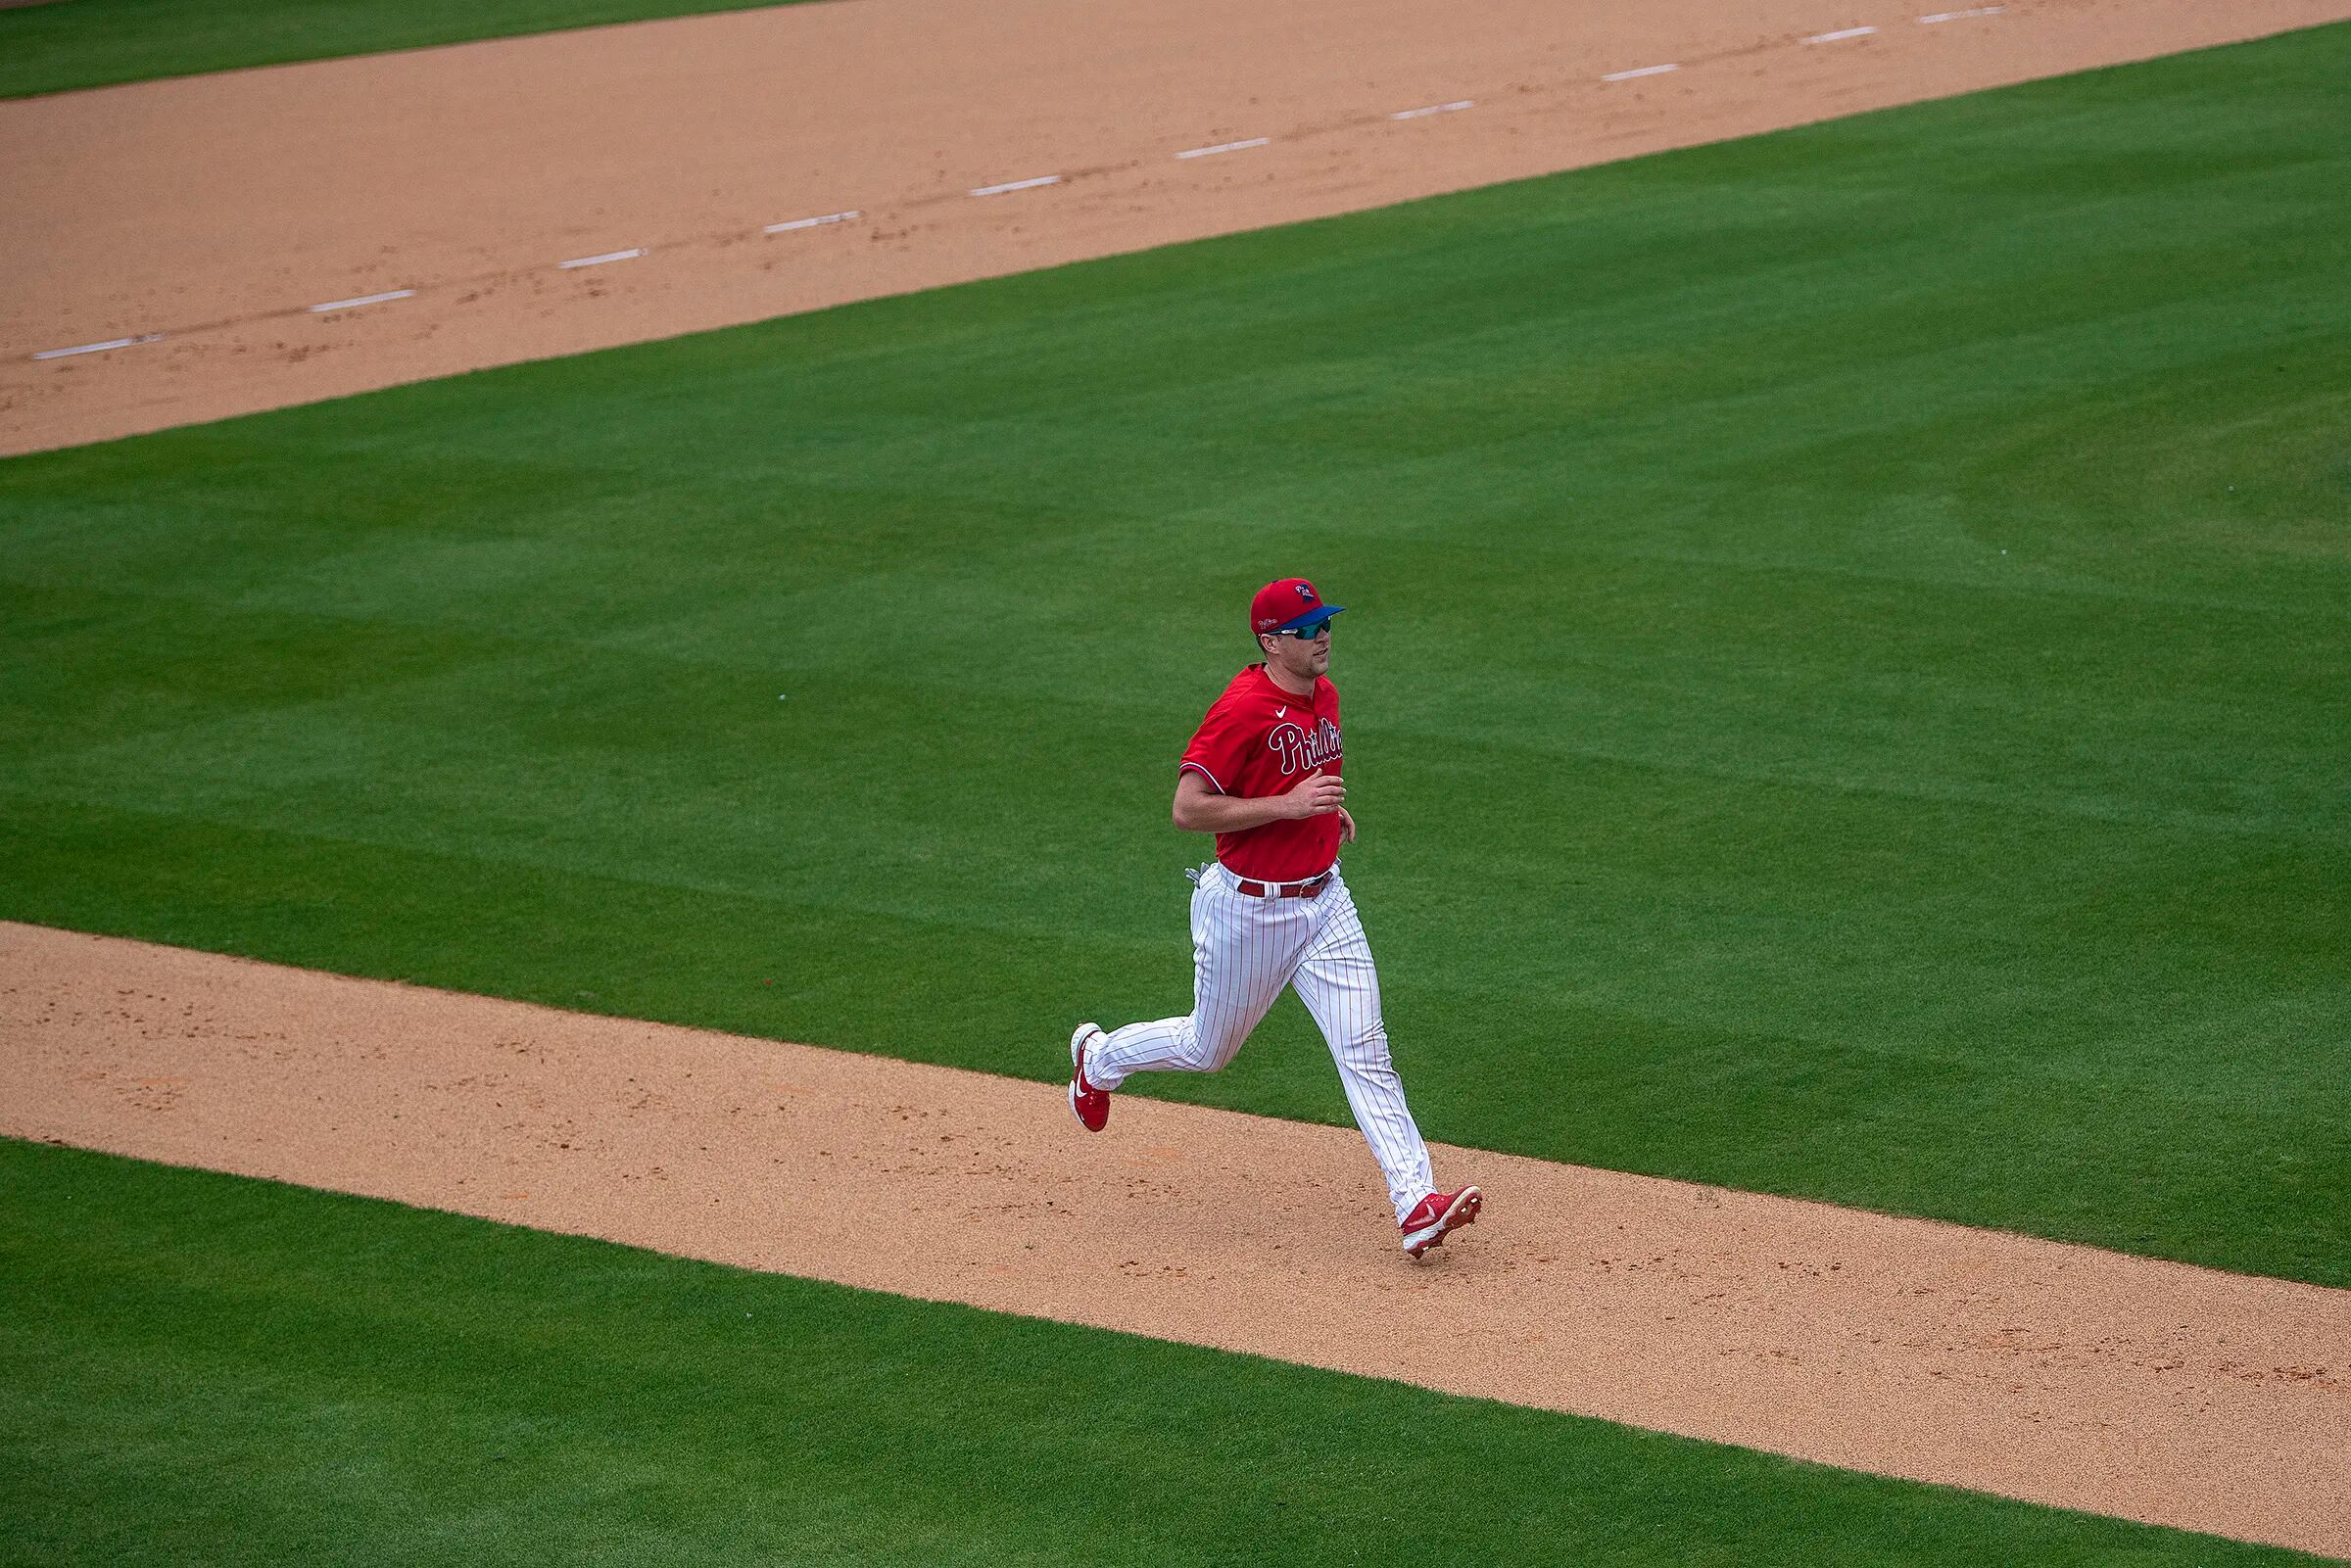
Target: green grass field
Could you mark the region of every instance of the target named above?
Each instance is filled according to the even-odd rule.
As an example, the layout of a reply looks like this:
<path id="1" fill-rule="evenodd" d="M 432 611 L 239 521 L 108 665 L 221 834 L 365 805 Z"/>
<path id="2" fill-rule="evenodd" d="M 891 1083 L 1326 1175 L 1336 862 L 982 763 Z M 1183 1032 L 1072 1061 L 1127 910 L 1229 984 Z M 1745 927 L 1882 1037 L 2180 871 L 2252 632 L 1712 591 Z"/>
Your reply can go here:
<path id="1" fill-rule="evenodd" d="M 0 1140 L 0 1562 L 31 1564 L 664 1564 L 920 1565 L 1490 1562 L 1622 1564 L 2247 1564 L 2306 1561 L 2291 1554 L 1836 1471 L 1611 1426 L 1184 1347 L 751 1273 L 390 1206 Z"/>
<path id="2" fill-rule="evenodd" d="M 686 15 L 750 9 L 792 0 L 402 0 L 395 6 L 380 0 L 65 0 L 0 11 L 0 100 L 158 78 Z"/>
<path id="3" fill-rule="evenodd" d="M 1203 706 L 1251 650 L 1240 621 L 1259 582 L 1299 571 L 1350 609 L 1335 637 L 1361 841 L 1346 862 L 1381 960 L 1390 1026 L 1423 1127 L 1433 1138 L 1997 1226 L 2337 1285 L 2351 1284 L 2351 813 L 2340 680 L 2351 654 L 2351 147 L 2339 115 L 2351 26 L 2340 27 L 1295 227 L 0 464 L 0 916 L 1057 1080 L 1070 1022 L 1179 1012 L 1190 981 L 1179 869 L 1208 846 L 1166 823 L 1176 757 Z M 1335 1074 L 1289 1000 L 1226 1074 L 1139 1090 L 1343 1124 Z"/>

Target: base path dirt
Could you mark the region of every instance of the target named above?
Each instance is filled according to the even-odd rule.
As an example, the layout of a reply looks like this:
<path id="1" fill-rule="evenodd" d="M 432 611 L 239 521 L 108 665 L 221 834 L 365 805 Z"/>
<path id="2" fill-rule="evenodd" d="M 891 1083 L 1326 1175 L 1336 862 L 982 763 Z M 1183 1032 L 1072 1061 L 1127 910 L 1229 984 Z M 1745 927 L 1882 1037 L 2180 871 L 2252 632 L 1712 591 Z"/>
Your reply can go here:
<path id="1" fill-rule="evenodd" d="M 0 202 L 13 241 L 0 249 L 0 453 L 58 447 L 1369 207 L 2351 17 L 2351 0 L 1672 0 L 1619 6 L 1526 0 L 1203 0 L 1181 7 L 1089 0 L 846 0 L 170 80 L 0 104 Z M 854 212 L 854 218 L 769 233 L 770 226 Z"/>
<path id="2" fill-rule="evenodd" d="M 114 939 L 0 923 L 0 1132 L 431 1207 L 761 1269 L 1231 1350 L 2161 1524 L 2351 1557 L 2351 1292 L 2211 1271 L 2062 1244 L 1449 1147 L 1434 1150 L 1442 1179 L 1475 1179 L 1489 1194 L 1487 1216 L 1417 1267 L 1402 1257 L 1369 1156 L 1353 1132 L 1122 1097 L 1102 1137 L 1081 1132 L 1057 1086 L 324 974 Z"/>

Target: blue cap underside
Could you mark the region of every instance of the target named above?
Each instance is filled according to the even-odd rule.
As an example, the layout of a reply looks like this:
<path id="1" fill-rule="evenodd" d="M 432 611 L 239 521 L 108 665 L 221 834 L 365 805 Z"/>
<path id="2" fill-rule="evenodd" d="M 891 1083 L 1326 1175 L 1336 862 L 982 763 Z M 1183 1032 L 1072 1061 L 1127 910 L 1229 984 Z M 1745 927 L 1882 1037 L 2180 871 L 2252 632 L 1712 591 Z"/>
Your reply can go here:
<path id="1" fill-rule="evenodd" d="M 1324 604 L 1283 623 L 1276 631 L 1303 630 L 1319 626 L 1343 610 L 1345 606 Z"/>

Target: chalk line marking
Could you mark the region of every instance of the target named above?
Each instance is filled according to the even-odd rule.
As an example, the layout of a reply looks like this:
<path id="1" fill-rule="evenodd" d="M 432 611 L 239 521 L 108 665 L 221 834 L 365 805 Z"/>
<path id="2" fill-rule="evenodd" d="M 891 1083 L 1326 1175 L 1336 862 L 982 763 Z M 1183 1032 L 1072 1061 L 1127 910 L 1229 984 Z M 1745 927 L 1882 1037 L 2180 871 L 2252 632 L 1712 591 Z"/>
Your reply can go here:
<path id="1" fill-rule="evenodd" d="M 1605 82 L 1615 82 L 1671 72 L 1681 69 L 1678 63 L 1670 63 L 1606 73 L 1600 79 Z"/>
<path id="2" fill-rule="evenodd" d="M 2006 7 L 2001 4 L 1922 16 L 1917 19 L 1920 24 L 1932 24 L 1999 15 L 2005 13 Z"/>
<path id="3" fill-rule="evenodd" d="M 1055 174 L 970 189 L 969 194 L 974 197 L 985 197 L 1053 185 L 1062 182 L 1063 175 Z"/>
<path id="4" fill-rule="evenodd" d="M 1474 107 L 1474 100 L 1460 100 L 1441 104 L 1392 113 L 1387 117 L 1394 121 L 1422 118 L 1439 114 L 1468 110 Z"/>
<path id="5" fill-rule="evenodd" d="M 641 247 L 571 260 L 558 262 L 558 268 L 565 269 L 585 267 L 640 258 L 646 253 Z"/>
<path id="6" fill-rule="evenodd" d="M 1811 36 L 1803 40 L 1806 44 L 1822 44 L 1861 37 L 1876 33 L 1879 29 L 1873 25 L 1866 25 L 1833 31 Z"/>
<path id="7" fill-rule="evenodd" d="M 762 231 L 767 234 L 774 234 L 834 224 L 855 219 L 863 215 L 860 211 L 853 210 L 817 216 L 808 217 L 768 225 Z"/>
<path id="8" fill-rule="evenodd" d="M 413 297 L 417 291 L 413 289 L 400 289 L 380 293 L 312 305 L 307 308 L 311 313 L 323 313 L 386 303 Z"/>
<path id="9" fill-rule="evenodd" d="M 161 340 L 165 335 L 161 333 L 152 333 L 34 353 L 31 356 L 34 360 L 46 360 L 87 354 L 105 352 Z"/>
<path id="10" fill-rule="evenodd" d="M 1271 138 L 1263 136 L 1254 138 L 1180 151 L 1175 155 L 1178 159 L 1192 159 L 1246 150 L 1269 145 Z"/>

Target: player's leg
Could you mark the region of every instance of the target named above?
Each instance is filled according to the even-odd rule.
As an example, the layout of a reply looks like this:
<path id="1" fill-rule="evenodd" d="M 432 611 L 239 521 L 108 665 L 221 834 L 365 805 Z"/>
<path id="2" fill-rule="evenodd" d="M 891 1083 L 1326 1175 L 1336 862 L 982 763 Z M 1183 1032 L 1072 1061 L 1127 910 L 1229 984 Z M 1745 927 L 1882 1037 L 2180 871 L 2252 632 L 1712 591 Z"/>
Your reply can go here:
<path id="1" fill-rule="evenodd" d="M 1292 982 L 1330 1046 L 1353 1115 L 1382 1171 L 1400 1223 L 1435 1188 L 1429 1155 L 1406 1102 L 1401 1080 L 1391 1061 L 1375 967 L 1362 923 L 1344 882 L 1336 879 L 1316 902 L 1322 904 L 1320 928 L 1299 963 Z"/>
<path id="2" fill-rule="evenodd" d="M 1191 901 L 1191 926 L 1195 951 L 1195 1008 L 1186 1016 L 1126 1025 L 1095 1042 L 1085 1053 L 1087 1082 L 1102 1090 L 1116 1089 L 1131 1072 L 1147 1070 L 1217 1071 L 1227 1064 L 1284 988 L 1313 931 L 1313 923 L 1296 900 L 1271 901 L 1252 899 L 1233 890 L 1233 879 L 1219 866 L 1204 874 Z"/>

